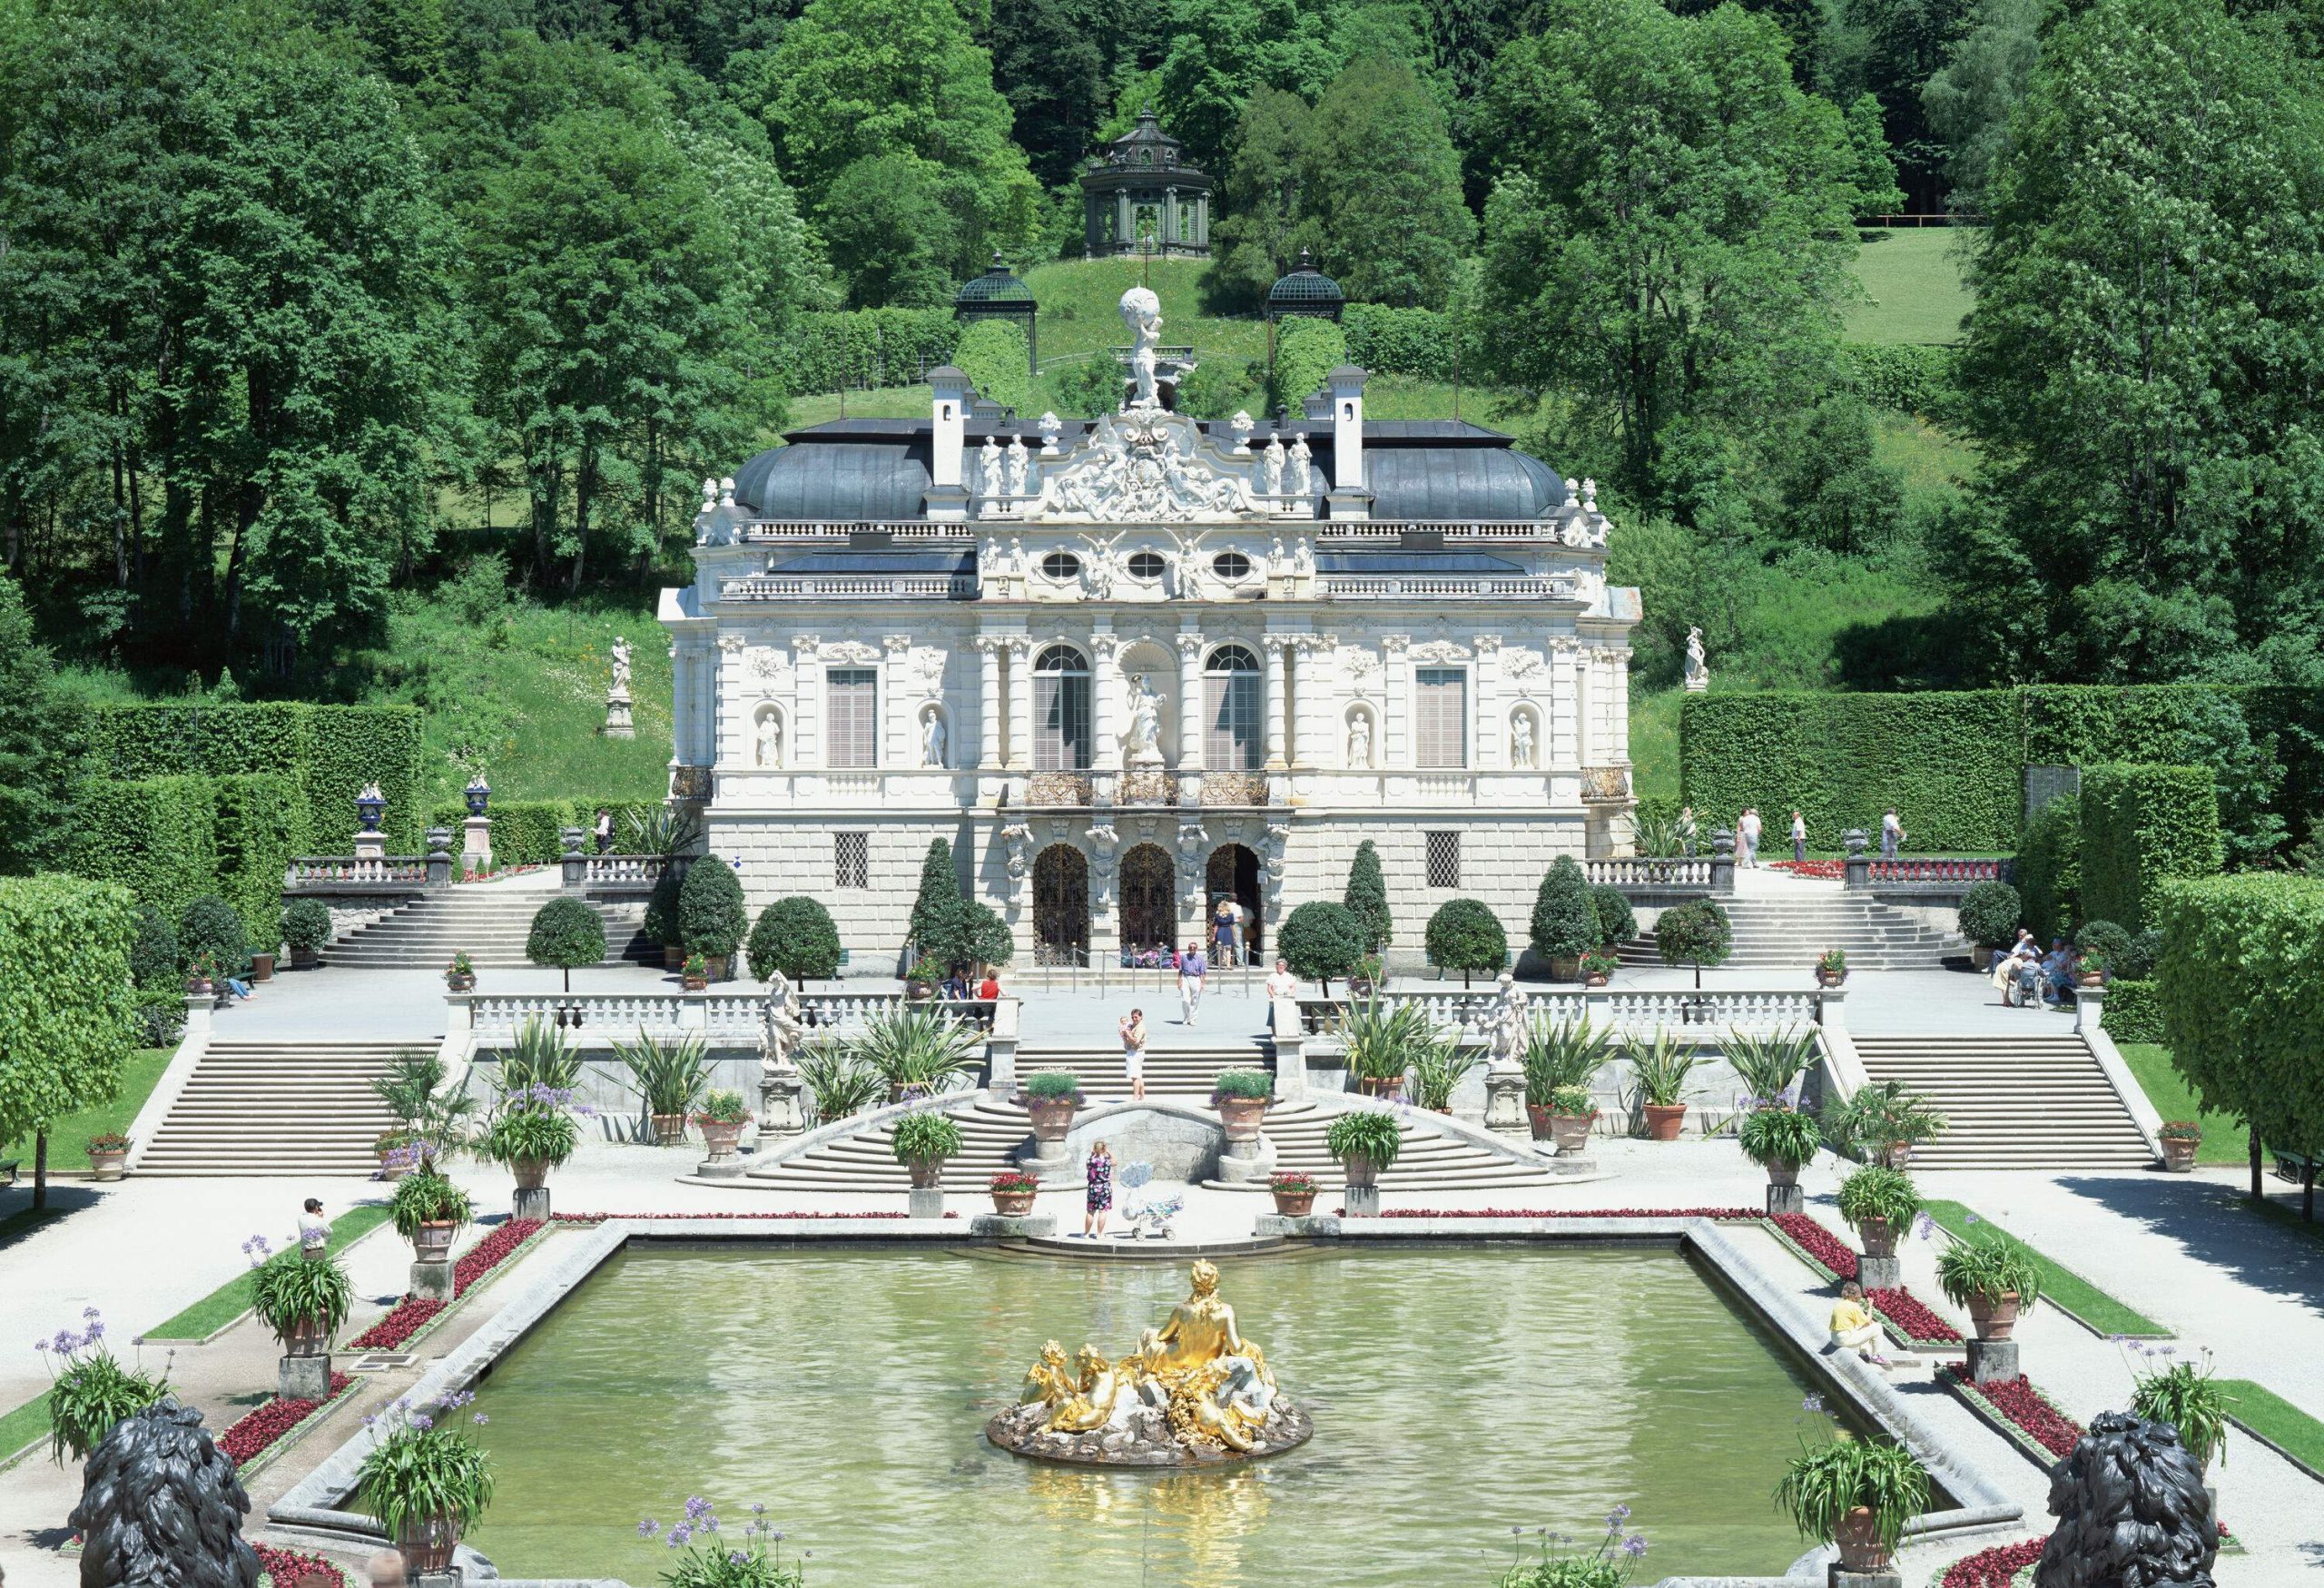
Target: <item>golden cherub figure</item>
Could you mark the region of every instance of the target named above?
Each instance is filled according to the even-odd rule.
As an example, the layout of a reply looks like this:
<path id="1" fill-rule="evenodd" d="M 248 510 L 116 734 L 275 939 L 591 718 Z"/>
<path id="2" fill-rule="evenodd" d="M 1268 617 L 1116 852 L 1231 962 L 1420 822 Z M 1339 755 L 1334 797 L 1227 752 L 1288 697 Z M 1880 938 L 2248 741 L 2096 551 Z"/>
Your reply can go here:
<path id="1" fill-rule="evenodd" d="M 1122 1376 L 1112 1363 L 1086 1343 L 1079 1353 L 1077 1394 L 1056 1409 L 1046 1426 L 1052 1432 L 1084 1433 L 1105 1425 L 1110 1418 L 1123 1386 Z"/>
<path id="2" fill-rule="evenodd" d="M 1039 1403 L 1055 1407 L 1072 1398 L 1078 1388 L 1065 1352 L 1059 1341 L 1052 1339 L 1045 1343 L 1036 1363 L 1026 1375 L 1019 1398 L 1019 1405 Z"/>

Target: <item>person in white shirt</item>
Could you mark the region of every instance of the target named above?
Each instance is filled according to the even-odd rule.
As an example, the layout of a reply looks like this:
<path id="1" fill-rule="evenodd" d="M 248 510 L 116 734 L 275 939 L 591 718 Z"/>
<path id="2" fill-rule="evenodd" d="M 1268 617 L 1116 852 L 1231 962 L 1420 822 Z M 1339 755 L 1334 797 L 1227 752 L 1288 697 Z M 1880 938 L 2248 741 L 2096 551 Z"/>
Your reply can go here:
<path id="1" fill-rule="evenodd" d="M 300 1242 L 303 1257 L 310 1260 L 321 1260 L 326 1257 L 330 1235 L 330 1225 L 323 1216 L 323 1205 L 320 1198 L 310 1197 L 305 1199 L 299 1223 Z"/>
<path id="2" fill-rule="evenodd" d="M 1275 1010 L 1279 1001 L 1295 1000 L 1297 993 L 1297 980 L 1289 970 L 1286 961 L 1278 958 L 1265 987 L 1268 1006 L 1269 1031 L 1275 1031 Z"/>
<path id="3" fill-rule="evenodd" d="M 1893 861 L 1897 858 L 1899 849 L 1905 835 L 1896 808 L 1892 806 L 1884 814 L 1881 829 L 1881 853 L 1884 860 Z"/>
<path id="4" fill-rule="evenodd" d="M 1790 825 L 1795 863 L 1804 863 L 1807 859 L 1806 851 L 1807 831 L 1802 813 L 1796 808 L 1791 814 Z"/>
<path id="5" fill-rule="evenodd" d="M 1207 962 L 1197 942 L 1189 941 L 1179 962 L 1178 990 L 1182 1006 L 1182 1025 L 1190 1028 L 1195 1022 L 1195 1017 L 1204 991 Z"/>
<path id="6" fill-rule="evenodd" d="M 1747 807 L 1741 818 L 1740 824 L 1747 842 L 1743 863 L 1755 870 L 1760 865 L 1758 856 L 1763 828 L 1762 820 L 1755 807 Z"/>

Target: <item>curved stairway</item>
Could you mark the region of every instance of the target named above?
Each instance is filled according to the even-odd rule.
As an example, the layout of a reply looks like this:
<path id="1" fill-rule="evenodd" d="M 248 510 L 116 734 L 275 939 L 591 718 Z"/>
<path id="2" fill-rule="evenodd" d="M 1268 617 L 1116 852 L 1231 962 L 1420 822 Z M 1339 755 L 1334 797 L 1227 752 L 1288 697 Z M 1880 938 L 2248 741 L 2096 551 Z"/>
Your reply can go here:
<path id="1" fill-rule="evenodd" d="M 2073 1033 L 2046 1034 L 2031 1030 L 2025 1036 L 1951 1037 L 1854 1037 L 1855 1049 L 1868 1077 L 1876 1082 L 1894 1080 L 1928 1096 L 1949 1122 L 1935 1141 L 1913 1149 L 1915 1169 L 2140 1169 L 2152 1162 L 2153 1153 L 2083 1039 Z M 2028 1013 L 2029 1023 L 2046 1018 Z"/>
<path id="2" fill-rule="evenodd" d="M 137 1175 L 200 1177 L 372 1175 L 379 1169 L 373 1141 L 397 1121 L 371 1088 L 409 1044 L 220 1041 L 204 1050 L 137 1163 Z"/>
<path id="3" fill-rule="evenodd" d="M 1864 897 L 1818 891 L 1787 898 L 1754 894 L 1719 898 L 1733 928 L 1733 950 L 1720 969 L 1785 970 L 1805 973 L 1826 949 L 1843 949 L 1852 971 L 1935 970 L 1946 954 L 1967 952 L 1959 939 L 1925 924 L 1912 913 Z M 1650 934 L 1620 943 L 1617 955 L 1623 965 L 1657 968 L 1662 963 Z"/>
<path id="4" fill-rule="evenodd" d="M 518 888 L 502 884 L 465 884 L 416 900 L 347 935 L 321 953 L 325 965 L 354 968 L 442 970 L 456 952 L 466 952 L 478 970 L 529 967 L 525 947 L 534 916 L 556 893 L 547 888 Z M 659 947 L 645 943 L 635 920 L 602 904 L 594 906 L 606 922 L 609 959 L 661 961 Z"/>

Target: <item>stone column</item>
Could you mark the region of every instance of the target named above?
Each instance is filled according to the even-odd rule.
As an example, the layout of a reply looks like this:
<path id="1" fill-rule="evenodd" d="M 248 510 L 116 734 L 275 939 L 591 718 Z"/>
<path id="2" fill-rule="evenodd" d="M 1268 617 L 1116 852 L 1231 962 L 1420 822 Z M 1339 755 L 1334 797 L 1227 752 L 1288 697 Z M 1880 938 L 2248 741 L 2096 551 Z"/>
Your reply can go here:
<path id="1" fill-rule="evenodd" d="M 1166 187 L 1164 193 L 1161 243 L 1165 252 L 1177 242 L 1177 188 Z"/>
<path id="2" fill-rule="evenodd" d="M 1009 665 L 1009 709 L 1007 764 L 1016 770 L 1029 772 L 1032 766 L 1032 686 L 1029 636 L 1013 634 L 1008 637 Z"/>
<path id="3" fill-rule="evenodd" d="M 1117 252 L 1135 242 L 1132 222 L 1131 196 L 1128 189 L 1117 189 L 1117 222 L 1115 238 Z"/>
<path id="4" fill-rule="evenodd" d="M 1478 769 L 1495 769 L 1504 765 L 1506 727 L 1501 713 L 1499 650 L 1503 643 L 1500 635 L 1474 636 L 1474 656 L 1472 679 L 1475 695 L 1473 733 L 1477 750 L 1472 763 Z"/>
<path id="5" fill-rule="evenodd" d="M 1116 736 L 1116 702 L 1118 692 L 1119 672 L 1117 661 L 1119 641 L 1109 630 L 1093 632 L 1090 642 L 1091 669 L 1093 768 L 1110 773 L 1120 768 L 1121 757 Z"/>
<path id="6" fill-rule="evenodd" d="M 1607 715 L 1607 730 L 1603 739 L 1603 761 L 1607 764 L 1628 764 L 1630 758 L 1628 747 L 1629 697 L 1629 666 L 1631 652 L 1627 646 L 1608 649 L 1608 692 L 1610 706 Z"/>
<path id="7" fill-rule="evenodd" d="M 1265 769 L 1272 772 L 1285 770 L 1285 653 L 1293 646 L 1293 636 L 1268 634 L 1263 636 L 1262 675 L 1265 727 Z"/>
<path id="8" fill-rule="evenodd" d="M 1202 771 L 1205 765 L 1204 721 L 1206 710 L 1202 666 L 1203 635 L 1193 630 L 1182 630 L 1176 638 L 1179 659 L 1179 726 L 1180 741 L 1177 768 L 1181 773 Z"/>
<path id="9" fill-rule="evenodd" d="M 904 678 L 911 641 L 909 635 L 883 636 L 884 663 L 879 676 L 880 699 L 878 703 L 881 726 L 880 766 L 889 770 L 919 766 L 920 756 L 911 721 Z"/>
<path id="10" fill-rule="evenodd" d="M 1413 760 L 1410 719 L 1413 677 L 1409 656 L 1409 635 L 1386 635 L 1381 639 L 1384 657 L 1384 718 L 1377 764 L 1383 768 L 1410 767 Z"/>
<path id="11" fill-rule="evenodd" d="M 793 768 L 814 768 L 822 765 L 820 724 L 823 691 L 818 635 L 803 635 L 793 637 L 796 686 L 790 733 L 791 743 L 786 762 Z"/>
<path id="12" fill-rule="evenodd" d="M 981 770 L 998 770 L 1001 757 L 1001 689 L 1000 654 L 1004 640 L 994 635 L 980 635 L 974 642 L 980 656 L 980 731 L 978 767 Z"/>

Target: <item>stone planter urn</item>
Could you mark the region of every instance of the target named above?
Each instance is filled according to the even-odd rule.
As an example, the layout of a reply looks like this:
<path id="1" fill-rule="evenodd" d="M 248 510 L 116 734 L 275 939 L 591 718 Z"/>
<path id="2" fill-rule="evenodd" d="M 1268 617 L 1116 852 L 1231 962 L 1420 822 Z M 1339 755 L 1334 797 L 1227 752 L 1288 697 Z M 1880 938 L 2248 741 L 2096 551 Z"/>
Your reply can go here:
<path id="1" fill-rule="evenodd" d="M 284 1355 L 294 1357 L 325 1356 L 329 1355 L 328 1337 L 319 1319 L 310 1317 L 294 1320 L 282 1340 Z"/>
<path id="2" fill-rule="evenodd" d="M 290 963 L 292 970 L 310 970 L 316 966 L 319 957 L 318 951 L 310 947 L 292 944 L 290 952 Z"/>
<path id="3" fill-rule="evenodd" d="M 510 1166 L 515 1180 L 515 1189 L 521 1191 L 538 1190 L 544 1187 L 550 1166 L 546 1159 L 517 1159 L 511 1161 Z"/>
<path id="4" fill-rule="evenodd" d="M 450 1248 L 459 1226 L 453 1221 L 421 1223 L 413 1237 L 416 1261 L 422 1263 L 440 1263 L 448 1261 Z"/>
<path id="5" fill-rule="evenodd" d="M 1376 984 L 1372 978 L 1351 975 L 1345 979 L 1344 984 L 1350 998 L 1361 1000 L 1372 998 L 1376 989 Z"/>
<path id="6" fill-rule="evenodd" d="M 1687 1110 L 1686 1104 L 1648 1104 L 1642 1105 L 1649 1139 L 1658 1142 L 1675 1142 L 1680 1138 Z"/>
<path id="7" fill-rule="evenodd" d="M 1358 1089 L 1363 1095 L 1386 1100 L 1398 1097 L 1401 1093 L 1403 1082 L 1403 1077 L 1358 1077 Z"/>
<path id="8" fill-rule="evenodd" d="M 722 954 L 705 954 L 704 958 L 707 966 L 708 979 L 713 981 L 723 981 L 728 979 L 728 968 L 730 956 Z"/>
<path id="9" fill-rule="evenodd" d="M 1037 1155 L 1044 1160 L 1061 1159 L 1065 1152 L 1064 1144 L 1080 1104 L 1071 1097 L 1059 1098 L 1026 1098 L 1025 1104 L 1039 1147 Z"/>
<path id="10" fill-rule="evenodd" d="M 2020 1308 L 2020 1298 L 2018 1291 L 2011 1290 L 1995 1297 L 1972 1295 L 1965 1305 L 1977 1339 L 1999 1341 L 2011 1339 Z"/>
<path id="11" fill-rule="evenodd" d="M 1276 1213 L 1285 1217 L 1302 1218 L 1310 1216 L 1317 1192 L 1315 1189 L 1295 1189 L 1277 1187 L 1271 1189 Z"/>
<path id="12" fill-rule="evenodd" d="M 906 1166 L 911 1188 L 915 1189 L 927 1189 L 940 1187 L 944 1160 L 940 1159 L 911 1159 Z"/>
<path id="13" fill-rule="evenodd" d="M 905 991 L 907 1001 L 922 1002 L 931 1000 L 935 995 L 935 986 L 925 980 L 914 980 L 908 982 Z"/>
<path id="14" fill-rule="evenodd" d="M 270 981 L 274 973 L 277 956 L 272 952 L 252 953 L 251 980 L 254 981 Z"/>
<path id="15" fill-rule="evenodd" d="M 706 975 L 686 974 L 682 979 L 682 985 L 685 991 L 702 991 L 706 990 L 710 977 Z"/>
<path id="16" fill-rule="evenodd" d="M 656 1114 L 650 1116 L 654 1144 L 665 1147 L 680 1145 L 684 1142 L 686 1119 L 684 1114 Z"/>
<path id="17" fill-rule="evenodd" d="M 1836 988 L 1842 984 L 1846 979 L 1846 972 L 1819 967 L 1816 972 L 1818 986 L 1826 989 Z"/>
<path id="18" fill-rule="evenodd" d="M 1832 1540 L 1839 1551 L 1839 1570 L 1853 1573 L 1875 1573 L 1886 1570 L 1890 1563 L 1890 1553 L 1883 1546 L 1875 1513 L 1868 1507 L 1856 1506 L 1846 1514 Z"/>
<path id="19" fill-rule="evenodd" d="M 1232 1145 L 1246 1145 L 1257 1139 L 1269 1105 L 1268 1099 L 1223 1098 L 1216 1104 L 1228 1143 Z"/>
<path id="20" fill-rule="evenodd" d="M 1597 1110 L 1585 1114 L 1553 1114 L 1550 1116 L 1551 1138 L 1559 1155 L 1579 1154 L 1586 1149 L 1593 1124 L 1598 1116 Z"/>
<path id="21" fill-rule="evenodd" d="M 730 1159 L 736 1156 L 744 1122 L 740 1120 L 729 1121 L 698 1119 L 697 1123 L 708 1149 L 709 1159 L 714 1162 Z"/>
<path id="22" fill-rule="evenodd" d="M 403 1556 L 407 1572 L 414 1573 L 448 1571 L 459 1536 L 450 1515 L 439 1514 L 407 1517 L 397 1532 L 397 1549 Z"/>
<path id="23" fill-rule="evenodd" d="M 1795 1188 L 1797 1183 L 1801 1166 L 1771 1160 L 1763 1165 L 1770 1185 L 1781 1188 Z"/>
<path id="24" fill-rule="evenodd" d="M 474 991 L 478 980 L 473 972 L 464 973 L 447 973 L 446 980 L 448 991 L 455 992 L 466 992 Z"/>
<path id="25" fill-rule="evenodd" d="M 1036 1189 L 1029 1187 L 1009 1189 L 996 1187 L 990 1190 L 995 1213 L 1003 1217 L 1019 1218 L 1031 1214 L 1037 1194 Z"/>
<path id="26" fill-rule="evenodd" d="M 1594 988 L 1601 988 L 1609 986 L 1610 982 L 1610 975 L 1601 972 L 1590 973 L 1584 980 L 1586 987 Z"/>
<path id="27" fill-rule="evenodd" d="M 1580 979 L 1581 955 L 1553 955 L 1550 957 L 1551 979 L 1560 981 L 1572 981 Z"/>
<path id="28" fill-rule="evenodd" d="M 188 977 L 185 982 L 185 991 L 191 997 L 214 997 L 216 991 L 215 982 L 210 979 L 200 977 Z"/>
<path id="29" fill-rule="evenodd" d="M 1351 1155 L 1344 1161 L 1343 1168 L 1346 1185 L 1350 1188 L 1374 1189 L 1377 1186 L 1379 1169 L 1368 1155 L 1356 1153 Z"/>
<path id="30" fill-rule="evenodd" d="M 2166 1135 L 2160 1138 L 2165 1172 L 2183 1174 L 2192 1172 L 2201 1141 L 2195 1138 L 2174 1137 Z"/>
<path id="31" fill-rule="evenodd" d="M 93 1179 L 97 1181 L 118 1181 L 123 1178 L 128 1148 L 124 1147 L 112 1149 L 91 1149 L 88 1154 Z"/>
<path id="32" fill-rule="evenodd" d="M 1864 1255 L 1870 1258 L 1893 1258 L 1896 1252 L 1896 1230 L 1887 1219 L 1867 1217 L 1857 1225 L 1857 1233 L 1864 1248 Z"/>

